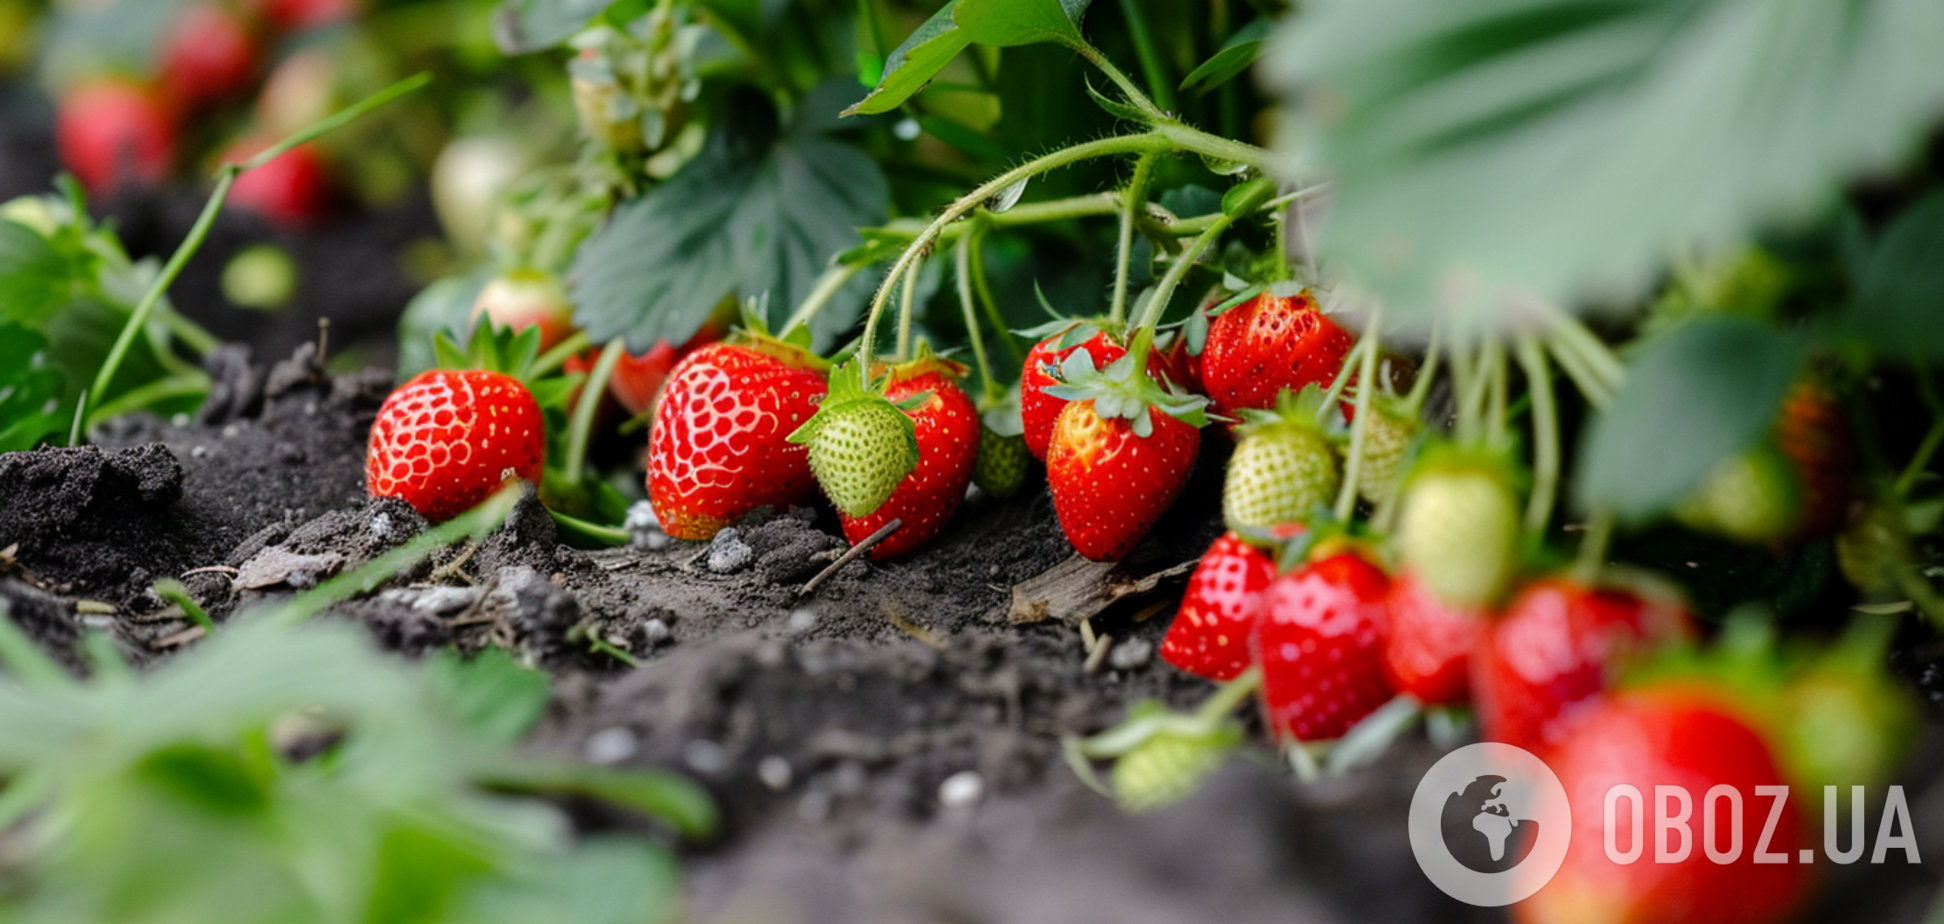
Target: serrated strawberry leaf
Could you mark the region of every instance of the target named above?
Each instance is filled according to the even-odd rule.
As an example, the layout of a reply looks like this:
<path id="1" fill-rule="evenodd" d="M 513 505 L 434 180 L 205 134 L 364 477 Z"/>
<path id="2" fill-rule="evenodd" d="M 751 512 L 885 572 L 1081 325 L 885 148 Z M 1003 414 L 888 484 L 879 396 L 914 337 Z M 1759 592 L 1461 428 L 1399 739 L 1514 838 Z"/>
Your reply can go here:
<path id="1" fill-rule="evenodd" d="M 0 453 L 29 449 L 48 436 L 62 432 L 68 422 L 61 406 L 65 378 L 49 357 L 47 339 L 37 331 L 9 322 L 0 322 Z"/>
<path id="2" fill-rule="evenodd" d="M 724 296 L 734 292 L 749 298 L 767 292 L 773 313 L 802 303 L 836 254 L 855 248 L 861 240 L 857 227 L 881 224 L 888 208 L 888 186 L 875 161 L 858 148 L 809 131 L 763 138 L 766 103 L 749 101 L 761 114 L 744 117 L 751 123 L 719 128 L 704 151 L 673 177 L 641 197 L 622 204 L 605 225 L 581 246 L 568 276 L 576 302 L 575 322 L 597 342 L 624 338 L 632 351 L 644 352 L 660 340 L 680 344 L 694 335 Z M 850 327 L 871 286 L 860 273 L 817 316 L 816 332 L 825 340 Z"/>

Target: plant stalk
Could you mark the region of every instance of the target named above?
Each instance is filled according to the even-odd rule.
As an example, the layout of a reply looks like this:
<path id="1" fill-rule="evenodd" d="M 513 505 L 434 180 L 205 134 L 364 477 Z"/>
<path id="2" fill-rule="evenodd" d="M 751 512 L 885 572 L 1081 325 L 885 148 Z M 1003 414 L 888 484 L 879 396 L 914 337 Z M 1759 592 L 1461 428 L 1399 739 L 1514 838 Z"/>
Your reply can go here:
<path id="1" fill-rule="evenodd" d="M 1524 334 L 1519 337 L 1516 347 L 1528 384 L 1529 393 L 1532 399 L 1534 448 L 1533 453 L 1534 481 L 1525 516 L 1525 528 L 1528 534 L 1542 536 L 1549 522 L 1555 502 L 1560 471 L 1560 443 L 1556 401 L 1551 372 L 1545 358 L 1545 352 L 1534 335 Z"/>
<path id="2" fill-rule="evenodd" d="M 1138 159 L 1132 179 L 1122 193 L 1121 211 L 1116 253 L 1117 264 L 1110 310 L 1110 322 L 1116 326 L 1124 321 L 1128 283 L 1132 253 L 1133 237 L 1137 216 L 1141 211 L 1160 154 L 1147 152 Z"/>
<path id="3" fill-rule="evenodd" d="M 594 420 L 614 370 L 625 350 L 625 343 L 618 339 L 607 344 L 584 382 L 569 425 L 563 470 L 569 478 L 577 482 L 583 477 L 587 447 L 590 441 Z"/>
<path id="4" fill-rule="evenodd" d="M 1359 377 L 1359 388 L 1355 406 L 1355 420 L 1351 429 L 1350 443 L 1342 482 L 1334 511 L 1337 520 L 1347 522 L 1354 511 L 1364 452 L 1372 412 L 1373 396 L 1379 388 L 1377 381 L 1377 360 L 1381 351 L 1381 306 L 1370 311 L 1363 340 L 1367 345 L 1361 358 Z"/>

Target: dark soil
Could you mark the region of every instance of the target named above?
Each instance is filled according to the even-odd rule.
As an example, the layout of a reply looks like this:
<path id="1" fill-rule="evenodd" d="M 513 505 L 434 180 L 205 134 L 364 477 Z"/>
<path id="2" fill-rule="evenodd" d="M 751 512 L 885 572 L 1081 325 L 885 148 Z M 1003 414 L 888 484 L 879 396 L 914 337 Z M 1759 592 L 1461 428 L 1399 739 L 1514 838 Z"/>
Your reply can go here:
<path id="1" fill-rule="evenodd" d="M 688 857 L 692 919 L 705 922 L 1082 922 L 1498 921 L 1504 916 L 1448 901 L 1415 869 L 1403 820 L 1415 782 L 1441 752 L 1411 733 L 1369 769 L 1305 785 L 1274 764 L 1266 747 L 1230 765 L 1184 804 L 1131 817 L 1079 784 L 1060 758 L 1060 737 L 1103 729 L 1143 697 L 1192 704 L 1208 691 L 1152 656 L 1167 618 L 1136 619 L 1150 601 L 1126 600 L 1093 622 L 1118 641 L 1093 673 L 1078 629 L 1056 621 L 1015 627 L 1006 620 L 1013 588 L 1069 556 L 1044 495 L 1001 503 L 975 498 L 934 546 L 903 563 L 852 563 L 812 595 L 801 588 L 844 547 L 823 510 L 785 510 L 754 518 L 718 541 L 586 552 L 561 545 L 546 512 L 530 501 L 478 548 L 455 548 L 332 614 L 364 623 L 383 645 L 413 654 L 441 646 L 509 645 L 557 672 L 556 702 L 530 744 L 597 762 L 676 767 L 709 785 L 725 810 L 724 834 Z M 321 376 L 304 354 L 269 370 L 231 354 L 214 362 L 223 391 L 197 421 L 134 419 L 97 434 L 98 447 L 0 455 L 0 551 L 0 593 L 27 631 L 67 661 L 84 626 L 105 628 L 140 661 L 195 643 L 196 629 L 148 591 L 155 579 L 187 573 L 190 592 L 219 618 L 302 589 L 384 551 L 426 527 L 408 507 L 364 498 L 360 473 L 365 432 L 386 387 L 385 375 Z M 1937 885 L 1921 866 L 1835 868 L 1813 920 L 1916 920 L 1927 913 Z M 1923 853 L 1944 858 L 1944 737 L 1934 733 L 1907 781 Z M 1161 562 L 1185 560 L 1205 546 L 1216 524 L 1184 519 L 1163 525 Z M 1193 487 L 1208 511 L 1221 459 L 1211 457 Z M 1934 673 L 1944 651 L 1902 654 L 1911 674 Z M 588 806 L 580 815 L 592 827 L 633 823 Z M 589 643 L 592 639 L 641 663 L 632 669 Z"/>

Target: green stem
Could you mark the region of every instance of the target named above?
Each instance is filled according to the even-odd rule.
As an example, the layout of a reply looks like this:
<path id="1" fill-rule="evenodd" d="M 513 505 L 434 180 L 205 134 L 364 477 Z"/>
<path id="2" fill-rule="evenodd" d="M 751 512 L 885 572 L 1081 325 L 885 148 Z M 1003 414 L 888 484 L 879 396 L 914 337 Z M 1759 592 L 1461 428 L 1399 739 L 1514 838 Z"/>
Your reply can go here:
<path id="1" fill-rule="evenodd" d="M 973 287 L 988 320 L 1016 364 L 1023 363 L 1025 353 L 1005 323 L 1003 316 L 992 293 L 984 268 L 983 245 L 985 231 L 982 227 L 970 240 L 960 245 L 969 251 L 970 268 Z"/>
<path id="2" fill-rule="evenodd" d="M 1595 372 L 1586 365 L 1580 353 L 1568 346 L 1556 336 L 1548 335 L 1545 341 L 1547 348 L 1590 405 L 1598 409 L 1603 409 L 1611 404 L 1614 394 Z"/>
<path id="3" fill-rule="evenodd" d="M 868 372 L 876 326 L 895 284 L 916 261 L 935 244 L 946 228 L 1012 184 L 1055 169 L 1092 158 L 1164 150 L 1170 142 L 1159 132 L 1147 132 L 1097 140 L 1067 147 L 1036 158 L 994 177 L 951 204 L 918 235 L 893 264 L 873 298 L 865 325 L 865 337 L 860 346 L 861 366 Z"/>
<path id="4" fill-rule="evenodd" d="M 786 321 L 779 333 L 787 335 L 789 331 L 812 322 L 816 316 L 853 277 L 862 269 L 862 265 L 840 263 L 827 269 L 804 301 Z"/>
<path id="5" fill-rule="evenodd" d="M 1174 291 L 1203 254 L 1236 222 L 1252 213 L 1274 193 L 1274 185 L 1264 180 L 1256 180 L 1257 189 L 1231 212 L 1223 212 L 1179 255 L 1153 291 L 1139 326 L 1151 339 Z"/>
<path id="6" fill-rule="evenodd" d="M 1332 408 L 1334 408 L 1340 396 L 1346 389 L 1348 382 L 1354 377 L 1353 368 L 1359 363 L 1363 354 L 1367 350 L 1368 339 L 1360 338 L 1346 354 L 1337 374 L 1325 393 L 1317 411 L 1319 422 L 1327 418 Z"/>
<path id="7" fill-rule="evenodd" d="M 1155 131 L 1180 148 L 1192 152 L 1262 170 L 1272 158 L 1268 151 L 1256 146 L 1215 135 L 1178 123 L 1170 123 L 1156 126 Z"/>
<path id="8" fill-rule="evenodd" d="M 198 355 L 206 356 L 222 345 L 222 341 L 192 320 L 170 307 L 162 306 L 158 308 L 158 317 L 176 339 L 180 340 Z"/>
<path id="9" fill-rule="evenodd" d="M 1535 337 L 1526 333 L 1517 340 L 1518 356 L 1528 382 L 1528 389 L 1532 399 L 1534 448 L 1533 453 L 1534 481 L 1525 516 L 1525 529 L 1530 535 L 1542 535 L 1551 518 L 1560 472 L 1560 450 L 1559 427 L 1553 382 L 1543 349 Z"/>
<path id="10" fill-rule="evenodd" d="M 1612 512 L 1603 508 L 1591 512 L 1579 547 L 1578 556 L 1573 570 L 1575 578 L 1582 583 L 1590 585 L 1597 580 L 1605 565 L 1607 549 L 1611 540 L 1614 523 Z"/>
<path id="11" fill-rule="evenodd" d="M 1373 397 L 1379 388 L 1377 381 L 1377 360 L 1381 352 L 1381 307 L 1375 307 L 1369 313 L 1364 340 L 1367 345 L 1361 358 L 1355 419 L 1351 431 L 1350 442 L 1343 480 L 1334 510 L 1337 520 L 1347 522 L 1354 511 L 1364 452 L 1372 411 Z"/>
<path id="12" fill-rule="evenodd" d="M 392 550 L 287 601 L 263 617 L 276 624 L 289 625 L 300 623 L 353 596 L 371 591 L 390 578 L 440 549 L 467 538 L 481 540 L 499 527 L 528 488 L 522 482 L 507 485 L 476 507 L 416 536 Z"/>
<path id="13" fill-rule="evenodd" d="M 1469 351 L 1456 335 L 1446 350 L 1451 365 L 1454 390 L 1456 421 L 1455 431 L 1460 443 L 1471 443 L 1479 440 L 1481 427 L 1480 410 L 1475 401 L 1475 397 L 1482 396 L 1484 384 L 1482 372 L 1475 363 L 1476 356 Z"/>
<path id="14" fill-rule="evenodd" d="M 1004 392 L 993 376 L 978 319 L 971 277 L 972 250 L 980 245 L 983 235 L 976 233 L 965 238 L 958 247 L 955 256 L 956 287 L 968 338 L 979 372 L 982 385 L 982 397 L 988 402 Z"/>
<path id="15" fill-rule="evenodd" d="M 1404 400 L 1404 406 L 1407 414 L 1414 419 L 1418 417 L 1434 383 L 1440 357 L 1441 326 L 1434 324 L 1426 347 L 1424 364 L 1419 370 L 1411 391 Z"/>
<path id="16" fill-rule="evenodd" d="M 1509 377 L 1504 346 L 1497 338 L 1487 339 L 1484 345 L 1481 361 L 1485 368 L 1488 385 L 1488 440 L 1493 446 L 1503 448 L 1507 442 L 1509 428 L 1508 415 L 1509 391 Z"/>
<path id="17" fill-rule="evenodd" d="M 1142 68 L 1144 79 L 1157 106 L 1164 111 L 1172 111 L 1176 108 L 1175 89 L 1137 0 L 1120 0 L 1120 4 L 1131 40 Z"/>
<path id="18" fill-rule="evenodd" d="M 1097 68 L 1121 90 L 1131 104 L 1153 123 L 1159 124 L 1170 120 L 1170 116 L 1165 112 L 1124 73 L 1096 48 L 1082 39 L 1065 41 L 1070 48 Z"/>
<path id="19" fill-rule="evenodd" d="M 896 357 L 897 362 L 911 359 L 916 284 L 920 275 L 920 266 L 914 266 L 904 277 L 901 294 Z M 868 369 L 866 375 L 868 380 L 869 374 Z"/>
<path id="20" fill-rule="evenodd" d="M 1597 375 L 1610 394 L 1616 391 L 1626 378 L 1625 364 L 1617 357 L 1609 347 L 1572 315 L 1562 314 L 1557 319 L 1553 329 L 1557 336 L 1579 355 L 1589 371 Z"/>
<path id="21" fill-rule="evenodd" d="M 593 423 L 613 372 L 625 350 L 624 341 L 617 339 L 606 345 L 581 388 L 580 394 L 569 424 L 563 469 L 569 479 L 578 482 L 583 476 L 587 446 L 590 442 Z"/>
<path id="22" fill-rule="evenodd" d="M 1136 217 L 1141 211 L 1155 167 L 1160 155 L 1156 153 L 1146 153 L 1137 160 L 1133 177 L 1122 194 L 1120 222 L 1116 252 L 1117 264 L 1110 310 L 1110 323 L 1120 325 L 1125 319 L 1126 299 Z"/>
<path id="23" fill-rule="evenodd" d="M 205 241 L 234 184 L 241 173 L 260 167 L 292 149 L 339 127 L 396 98 L 426 85 L 432 80 L 430 74 L 422 73 L 398 83 L 283 140 L 241 164 L 227 164 L 220 168 L 216 187 L 191 230 L 138 303 L 120 332 L 86 394 L 97 400 L 105 394 L 133 342 L 164 294 Z M 85 420 L 87 407 L 85 395 L 80 414 Z"/>
<path id="24" fill-rule="evenodd" d="M 1262 671 L 1260 666 L 1253 666 L 1229 682 L 1220 686 L 1216 692 L 1197 709 L 1195 714 L 1198 719 L 1210 721 L 1219 720 L 1229 715 L 1252 695 L 1260 689 L 1262 681 Z"/>
<path id="25" fill-rule="evenodd" d="M 627 530 L 586 521 L 549 508 L 548 511 L 563 537 L 579 537 L 594 546 L 616 547 L 628 544 L 632 539 L 632 534 Z"/>
<path id="26" fill-rule="evenodd" d="M 566 361 L 588 348 L 592 343 L 591 337 L 584 331 L 577 331 L 538 357 L 528 370 L 527 375 L 531 378 L 537 378 L 550 374 L 564 365 Z"/>
<path id="27" fill-rule="evenodd" d="M 216 625 L 205 609 L 196 602 L 181 582 L 173 579 L 167 579 L 155 583 L 153 590 L 156 595 L 180 608 L 189 620 L 212 634 L 216 631 Z"/>
<path id="28" fill-rule="evenodd" d="M 86 427 L 91 428 L 108 419 L 151 406 L 168 399 L 207 394 L 211 386 L 208 376 L 198 371 L 153 381 L 124 392 L 111 401 L 101 404 L 91 411 L 85 423 Z"/>
<path id="29" fill-rule="evenodd" d="M 1914 454 L 1894 483 L 1893 496 L 1900 499 L 1906 496 L 1929 465 L 1944 439 L 1944 400 L 1940 400 L 1926 369 L 1919 368 L 1916 379 L 1919 393 L 1933 417 L 1933 423 Z"/>

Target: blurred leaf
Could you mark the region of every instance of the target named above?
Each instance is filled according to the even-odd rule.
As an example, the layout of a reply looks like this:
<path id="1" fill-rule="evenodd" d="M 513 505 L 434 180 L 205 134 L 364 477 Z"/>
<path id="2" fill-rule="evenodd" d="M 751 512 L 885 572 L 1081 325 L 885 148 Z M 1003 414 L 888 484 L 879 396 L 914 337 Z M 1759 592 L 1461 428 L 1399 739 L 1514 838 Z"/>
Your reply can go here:
<path id="1" fill-rule="evenodd" d="M 544 713 L 548 702 L 550 682 L 547 674 L 521 666 L 511 653 L 499 647 L 488 647 L 469 659 L 451 647 L 440 651 L 426 660 L 426 670 L 436 698 L 451 712 L 461 726 L 487 744 L 512 745 L 522 740 Z"/>
<path id="2" fill-rule="evenodd" d="M 544 51 L 557 46 L 576 33 L 587 27 L 591 20 L 605 11 L 615 0 L 504 0 L 495 14 L 493 24 L 494 37 L 503 52 L 509 56 Z"/>
<path id="3" fill-rule="evenodd" d="M 1724 458 L 1747 447 L 1769 429 L 1780 403 L 1800 371 L 1806 339 L 1747 318 L 1715 316 L 1696 319 L 1649 345 L 1629 367 L 1626 382 L 1611 405 L 1588 426 L 1579 456 L 1578 499 L 1585 508 L 1609 508 L 1622 517 L 1639 518 L 1660 511 L 1697 485 Z"/>
<path id="4" fill-rule="evenodd" d="M 57 312 L 74 299 L 77 289 L 86 283 L 88 268 L 79 255 L 64 254 L 39 233 L 16 222 L 0 220 L 0 319 L 36 327 L 43 325 Z"/>
<path id="5" fill-rule="evenodd" d="M 661 770 L 605 767 L 560 761 L 524 760 L 504 764 L 481 775 L 481 784 L 510 791 L 578 795 L 597 799 L 643 813 L 666 822 L 686 837 L 704 837 L 714 833 L 719 819 L 713 802 L 702 787 L 682 776 Z"/>
<path id="6" fill-rule="evenodd" d="M 748 298 L 768 294 L 773 324 L 807 296 L 833 256 L 860 243 L 859 227 L 881 223 L 887 211 L 888 187 L 876 163 L 859 149 L 813 133 L 790 133 L 771 141 L 749 143 L 719 129 L 707 149 L 667 182 L 616 209 L 614 216 L 581 247 L 568 275 L 576 305 L 575 320 L 597 343 L 624 336 L 632 352 L 643 353 L 659 341 L 684 342 L 696 332 L 726 294 Z M 847 326 L 861 304 L 854 287 L 825 307 L 821 322 Z"/>
<path id="7" fill-rule="evenodd" d="M 442 332 L 455 339 L 462 339 L 472 327 L 471 316 L 479 295 L 493 275 L 492 267 L 483 267 L 465 275 L 448 277 L 432 283 L 411 300 L 400 317 L 397 336 L 399 344 L 398 377 L 401 381 L 439 365 L 434 338 Z"/>
<path id="8" fill-rule="evenodd" d="M 178 743 L 161 748 L 136 764 L 136 773 L 162 790 L 201 809 L 223 814 L 243 814 L 261 811 L 268 803 L 268 793 L 263 779 L 235 752 L 193 743 Z"/>
<path id="9" fill-rule="evenodd" d="M 479 924 L 521 924 L 564 919 L 586 924 L 667 924 L 677 919 L 671 912 L 680 905 L 681 891 L 679 872 L 671 853 L 655 844 L 615 837 L 599 837 L 586 840 L 571 857 L 549 857 L 514 872 L 519 878 L 515 884 L 493 884 L 477 892 L 466 913 L 456 919 Z"/>
<path id="10" fill-rule="evenodd" d="M 1937 67 L 1937 48 L 1944 44 L 1944 4 L 1922 0 L 1647 0 L 1619 3 L 1585 0 L 1323 0 L 1290 21 L 1273 41 L 1266 64 L 1272 83 L 1299 99 L 1286 139 L 1315 139 L 1315 148 L 1285 154 L 1321 154 L 1340 185 L 1326 239 L 1362 282 L 1402 310 L 1460 313 L 1491 323 L 1522 293 L 1570 304 L 1587 295 L 1635 295 L 1672 248 L 1716 245 L 1744 238 L 1755 225 L 1801 219 L 1835 198 L 1844 179 L 1907 157 L 1944 104 L 1944 68 Z"/>
<path id="11" fill-rule="evenodd" d="M 38 332 L 16 324 L 0 321 L 0 453 L 32 448 L 48 435 L 62 432 L 69 422 L 61 412 L 64 377 L 59 369 L 51 365 L 47 339 Z"/>
<path id="12" fill-rule="evenodd" d="M 1083 42 L 1078 25 L 1091 0 L 959 0 L 952 18 L 971 41 L 1002 47 L 1052 42 L 1066 44 Z"/>
<path id="13" fill-rule="evenodd" d="M 1857 298 L 1851 319 L 1856 331 L 1882 352 L 1904 355 L 1916 353 L 1944 357 L 1944 192 L 1933 191 L 1898 217 L 1871 252 L 1859 278 Z"/>
<path id="14" fill-rule="evenodd" d="M 1265 41 L 1269 36 L 1273 22 L 1266 18 L 1259 18 L 1249 23 L 1232 35 L 1216 53 L 1187 75 L 1178 86 L 1180 90 L 1204 94 L 1217 88 L 1253 66 L 1264 54 Z"/>

